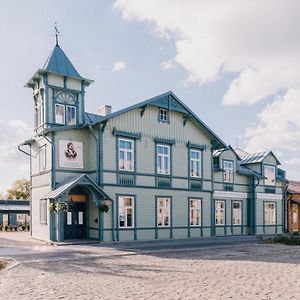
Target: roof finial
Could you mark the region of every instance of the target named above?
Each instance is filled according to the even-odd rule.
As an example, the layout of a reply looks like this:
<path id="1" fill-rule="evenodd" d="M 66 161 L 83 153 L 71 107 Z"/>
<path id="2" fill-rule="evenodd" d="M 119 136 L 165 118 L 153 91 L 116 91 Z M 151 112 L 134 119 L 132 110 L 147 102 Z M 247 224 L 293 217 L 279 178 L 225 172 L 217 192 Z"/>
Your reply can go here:
<path id="1" fill-rule="evenodd" d="M 59 34 L 60 36 L 60 32 L 57 27 L 57 22 L 54 23 L 55 34 L 56 42 L 56 46 L 59 46 L 58 39 Z"/>

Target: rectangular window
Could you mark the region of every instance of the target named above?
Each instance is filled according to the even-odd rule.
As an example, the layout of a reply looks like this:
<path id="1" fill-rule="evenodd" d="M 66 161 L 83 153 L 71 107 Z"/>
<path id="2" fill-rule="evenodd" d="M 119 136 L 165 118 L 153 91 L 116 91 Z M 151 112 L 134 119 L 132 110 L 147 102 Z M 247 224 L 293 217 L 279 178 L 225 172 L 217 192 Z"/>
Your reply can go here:
<path id="1" fill-rule="evenodd" d="M 190 204 L 189 202 L 190 208 L 190 226 L 200 226 L 201 224 L 201 200 L 197 199 L 190 199 Z"/>
<path id="2" fill-rule="evenodd" d="M 215 225 L 225 225 L 225 201 L 215 201 Z"/>
<path id="3" fill-rule="evenodd" d="M 169 175 L 170 173 L 170 146 L 168 145 L 161 145 L 159 144 L 156 146 L 157 150 L 157 173 L 160 174 Z"/>
<path id="4" fill-rule="evenodd" d="M 39 160 L 39 172 L 45 171 L 46 169 L 46 145 L 45 145 L 41 147 L 40 147 L 38 152 Z"/>
<path id="5" fill-rule="evenodd" d="M 232 225 L 241 225 L 242 223 L 242 203 L 239 201 L 234 201 L 232 205 Z"/>
<path id="6" fill-rule="evenodd" d="M 41 199 L 40 202 L 40 224 L 42 224 L 46 225 L 47 223 L 47 200 L 45 199 Z"/>
<path id="7" fill-rule="evenodd" d="M 233 173 L 234 165 L 232 161 L 223 160 L 223 171 L 224 169 L 223 177 L 223 181 L 226 183 L 233 183 Z"/>
<path id="8" fill-rule="evenodd" d="M 196 177 L 200 178 L 201 176 L 201 158 L 202 152 L 199 150 L 192 150 L 191 148 L 190 153 L 190 176 L 192 177 Z"/>
<path id="9" fill-rule="evenodd" d="M 134 199 L 133 197 L 125 196 L 120 196 L 119 199 L 118 218 L 118 223 L 120 228 L 130 228 L 134 227 Z"/>
<path id="10" fill-rule="evenodd" d="M 273 203 L 267 202 L 269 203 L 264 203 L 264 215 L 265 225 L 275 225 L 276 223 L 276 207 L 275 203 Z"/>
<path id="11" fill-rule="evenodd" d="M 119 170 L 130 171 L 134 171 L 134 141 L 132 140 L 120 138 L 119 141 Z"/>
<path id="12" fill-rule="evenodd" d="M 67 109 L 67 125 L 76 125 L 76 107 L 72 106 L 68 106 L 66 107 Z"/>
<path id="13" fill-rule="evenodd" d="M 264 165 L 264 175 L 266 178 L 264 182 L 265 182 L 265 185 L 270 186 L 275 186 L 275 170 L 276 170 L 275 166 L 272 166 Z"/>
<path id="14" fill-rule="evenodd" d="M 160 227 L 169 227 L 170 225 L 170 198 L 158 198 L 157 201 L 157 226 Z"/>
<path id="15" fill-rule="evenodd" d="M 58 124 L 65 124 L 65 105 L 61 104 L 55 104 L 55 122 Z"/>
<path id="16" fill-rule="evenodd" d="M 165 122 L 165 123 L 169 121 L 168 114 L 168 110 L 166 109 L 160 108 L 159 111 L 159 121 L 161 122 Z"/>

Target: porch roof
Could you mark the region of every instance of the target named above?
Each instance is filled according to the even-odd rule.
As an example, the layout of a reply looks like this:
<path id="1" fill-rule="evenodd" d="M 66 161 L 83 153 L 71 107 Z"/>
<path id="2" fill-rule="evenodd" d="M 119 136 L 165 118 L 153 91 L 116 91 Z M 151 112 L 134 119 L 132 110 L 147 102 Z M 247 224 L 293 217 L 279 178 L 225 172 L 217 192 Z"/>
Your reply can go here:
<path id="1" fill-rule="evenodd" d="M 42 199 L 57 199 L 62 195 L 70 191 L 75 185 L 90 186 L 103 198 L 103 200 L 112 200 L 92 179 L 86 174 L 81 174 L 81 175 L 70 177 L 63 182 L 55 189 L 50 192 L 43 197 Z"/>

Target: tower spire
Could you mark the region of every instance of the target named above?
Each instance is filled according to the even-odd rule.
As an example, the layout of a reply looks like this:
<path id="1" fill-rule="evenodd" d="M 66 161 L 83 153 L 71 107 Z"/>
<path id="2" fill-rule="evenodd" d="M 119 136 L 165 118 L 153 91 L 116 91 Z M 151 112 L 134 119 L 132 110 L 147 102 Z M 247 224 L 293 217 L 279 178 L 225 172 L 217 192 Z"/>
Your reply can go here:
<path id="1" fill-rule="evenodd" d="M 58 39 L 59 34 L 60 36 L 60 32 L 57 27 L 57 22 L 54 23 L 55 34 L 56 42 L 56 46 L 59 46 Z"/>

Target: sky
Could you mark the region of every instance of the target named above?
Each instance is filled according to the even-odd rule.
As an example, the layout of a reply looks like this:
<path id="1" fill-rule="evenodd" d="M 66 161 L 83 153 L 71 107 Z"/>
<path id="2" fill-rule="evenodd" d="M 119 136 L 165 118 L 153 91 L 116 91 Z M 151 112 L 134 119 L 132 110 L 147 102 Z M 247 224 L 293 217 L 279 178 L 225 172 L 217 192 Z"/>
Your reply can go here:
<path id="1" fill-rule="evenodd" d="M 95 81 L 86 91 L 86 110 L 93 113 L 104 104 L 112 105 L 114 111 L 171 90 L 185 103 L 223 140 L 234 148 L 238 147 L 252 153 L 272 149 L 286 171 L 289 179 L 300 180 L 300 19 L 298 15 L 300 8 L 300 0 L 229 0 L 225 1 L 205 0 L 88 0 L 29 0 L 25 1 L 9 0 L 0 9 L 0 79 L 2 90 L 0 100 L 1 107 L 0 114 L 0 192 L 4 193 L 15 179 L 29 176 L 29 158 L 18 151 L 17 145 L 26 139 L 33 137 L 33 107 L 32 90 L 23 87 L 37 69 L 42 67 L 55 44 L 53 23 L 57 22 L 60 31 L 59 44 L 80 74 Z"/>

